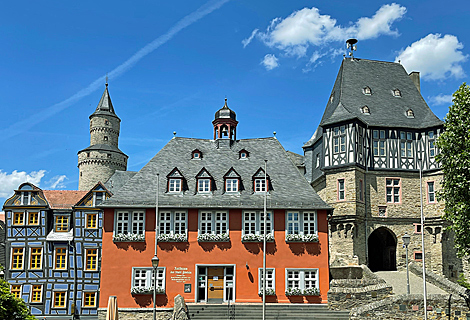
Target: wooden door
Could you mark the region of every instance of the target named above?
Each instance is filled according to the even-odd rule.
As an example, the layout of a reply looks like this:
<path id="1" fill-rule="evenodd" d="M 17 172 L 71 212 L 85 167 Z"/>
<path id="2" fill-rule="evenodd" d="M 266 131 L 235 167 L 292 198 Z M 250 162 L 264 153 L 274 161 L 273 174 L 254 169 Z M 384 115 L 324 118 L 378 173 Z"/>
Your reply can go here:
<path id="1" fill-rule="evenodd" d="M 208 296 L 208 302 L 223 302 L 224 288 L 224 267 L 208 267 L 208 293 L 207 298 Z"/>

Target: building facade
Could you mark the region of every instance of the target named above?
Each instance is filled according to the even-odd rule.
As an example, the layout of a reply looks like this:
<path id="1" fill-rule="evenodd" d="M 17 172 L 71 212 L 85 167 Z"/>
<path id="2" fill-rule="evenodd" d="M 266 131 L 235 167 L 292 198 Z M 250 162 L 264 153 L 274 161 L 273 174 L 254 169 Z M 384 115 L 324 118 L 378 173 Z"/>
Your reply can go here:
<path id="1" fill-rule="evenodd" d="M 401 64 L 352 58 L 344 58 L 320 124 L 312 137 L 303 147 L 307 179 L 323 200 L 335 208 L 329 223 L 330 263 L 354 263 L 367 264 L 372 271 L 397 269 L 405 266 L 405 251 L 401 238 L 407 232 L 411 237 L 409 249 L 411 259 L 421 262 L 423 254 L 421 248 L 421 232 L 425 233 L 426 268 L 454 279 L 463 267 L 461 261 L 457 259 L 453 247 L 452 235 L 445 231 L 446 223 L 441 217 L 444 211 L 444 203 L 437 201 L 436 193 L 441 186 L 442 174 L 435 159 L 439 151 L 435 143 L 443 128 L 443 122 L 434 115 L 420 94 L 419 73 L 414 72 L 408 75 Z M 421 230 L 421 207 L 425 217 L 425 228 Z"/>
<path id="2" fill-rule="evenodd" d="M 5 203 L 3 207 L 6 220 L 6 260 L 5 279 L 11 284 L 11 292 L 25 301 L 34 316 L 44 319 L 70 319 L 73 314 L 81 319 L 97 319 L 97 312 L 99 295 L 102 224 L 102 211 L 95 207 L 111 195 L 100 182 L 89 191 L 43 190 L 30 183 L 23 183 Z"/>
<path id="3" fill-rule="evenodd" d="M 114 174 L 115 170 L 126 171 L 128 156 L 121 151 L 118 146 L 118 142 L 120 130 L 120 118 L 116 115 L 108 90 L 108 85 L 106 82 L 106 87 L 95 111 L 90 117 L 90 146 L 78 152 L 79 184 L 79 190 L 89 191 L 98 182 L 104 183 Z"/>
<path id="4" fill-rule="evenodd" d="M 117 296 L 120 308 L 152 307 L 153 277 L 151 260 L 156 254 L 160 261 L 156 274 L 157 307 L 172 306 L 174 296 L 181 294 L 187 302 L 261 302 L 263 254 L 263 238 L 267 239 L 266 258 L 266 294 L 268 302 L 326 303 L 329 286 L 327 216 L 331 209 L 313 190 L 276 138 L 236 140 L 236 115 L 226 103 L 213 120 L 214 140 L 173 137 L 151 161 L 128 180 L 100 207 L 104 209 L 102 274 L 100 294 L 100 307 L 106 307 L 108 296 Z M 265 194 L 267 211 L 264 219 Z"/>

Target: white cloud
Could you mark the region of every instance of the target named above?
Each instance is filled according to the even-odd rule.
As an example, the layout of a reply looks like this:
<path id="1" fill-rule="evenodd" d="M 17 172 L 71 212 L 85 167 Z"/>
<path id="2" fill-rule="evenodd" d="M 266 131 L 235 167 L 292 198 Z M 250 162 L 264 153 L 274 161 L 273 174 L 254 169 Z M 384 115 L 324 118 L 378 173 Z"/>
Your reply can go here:
<path id="1" fill-rule="evenodd" d="M 243 40 L 242 41 L 243 46 L 244 48 L 249 44 L 250 44 L 253 39 L 257 33 L 258 31 L 258 29 L 254 29 L 252 32 L 252 33 L 249 38 L 247 38 Z"/>
<path id="2" fill-rule="evenodd" d="M 391 30 L 392 23 L 400 19 L 404 16 L 406 12 L 406 8 L 394 3 L 389 5 L 384 5 L 376 12 L 372 18 L 363 17 L 358 20 L 356 24 L 357 32 L 357 37 L 359 40 L 376 38 L 381 35 L 392 35 L 397 36 L 399 32 L 395 30 Z"/>
<path id="3" fill-rule="evenodd" d="M 45 170 L 33 171 L 29 174 L 23 170 L 19 172 L 16 170 L 9 174 L 0 170 L 0 197 L 6 198 L 12 196 L 14 192 L 14 190 L 18 188 L 20 184 L 26 182 L 30 182 L 37 186 L 39 186 L 41 180 L 44 176 L 46 171 Z"/>
<path id="4" fill-rule="evenodd" d="M 66 175 L 59 175 L 61 176 L 56 176 L 52 178 L 49 182 L 49 188 L 53 189 L 60 188 L 65 188 L 66 186 L 63 182 L 67 179 Z"/>
<path id="5" fill-rule="evenodd" d="M 452 95 L 447 95 L 439 94 L 439 95 L 431 97 L 427 100 L 429 101 L 431 105 L 451 105 L 452 103 Z"/>
<path id="6" fill-rule="evenodd" d="M 354 23 L 350 23 L 345 27 L 338 25 L 336 20 L 330 16 L 320 14 L 319 9 L 314 7 L 310 8 L 304 8 L 294 12 L 289 16 L 284 19 L 280 18 L 273 19 L 265 32 L 258 32 L 254 33 L 246 40 L 251 42 L 252 38 L 255 37 L 271 48 L 277 48 L 287 55 L 292 56 L 303 57 L 307 55 L 307 51 L 310 46 L 322 47 L 332 42 L 343 42 L 347 39 L 353 37 L 363 40 L 376 38 L 382 35 L 398 35 L 398 31 L 391 29 L 393 23 L 403 17 L 406 12 L 406 8 L 397 4 L 393 3 L 392 4 L 384 5 L 370 18 L 364 16 Z"/>
<path id="7" fill-rule="evenodd" d="M 279 58 L 276 58 L 274 54 L 266 54 L 264 58 L 261 63 L 263 65 L 264 65 L 267 70 L 271 70 L 279 66 L 278 59 Z"/>
<path id="8" fill-rule="evenodd" d="M 421 77 L 426 80 L 431 80 L 444 79 L 449 77 L 462 78 L 465 74 L 461 64 L 466 61 L 468 56 L 462 53 L 463 44 L 459 42 L 456 36 L 452 35 L 444 35 L 442 38 L 441 34 L 430 34 L 425 37 L 413 43 L 405 49 L 400 52 L 394 61 L 400 61 L 408 72 L 417 71 L 421 72 Z"/>

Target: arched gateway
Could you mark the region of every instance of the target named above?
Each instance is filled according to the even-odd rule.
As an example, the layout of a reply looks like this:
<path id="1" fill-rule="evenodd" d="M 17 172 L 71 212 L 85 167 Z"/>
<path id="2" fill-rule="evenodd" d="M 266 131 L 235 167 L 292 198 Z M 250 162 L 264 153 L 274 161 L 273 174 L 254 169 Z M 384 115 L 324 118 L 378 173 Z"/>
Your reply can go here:
<path id="1" fill-rule="evenodd" d="M 369 261 L 368 266 L 373 272 L 378 271 L 391 271 L 396 270 L 396 249 L 397 243 L 395 234 L 389 229 L 384 227 L 380 227 L 371 233 L 368 239 L 368 259 Z"/>

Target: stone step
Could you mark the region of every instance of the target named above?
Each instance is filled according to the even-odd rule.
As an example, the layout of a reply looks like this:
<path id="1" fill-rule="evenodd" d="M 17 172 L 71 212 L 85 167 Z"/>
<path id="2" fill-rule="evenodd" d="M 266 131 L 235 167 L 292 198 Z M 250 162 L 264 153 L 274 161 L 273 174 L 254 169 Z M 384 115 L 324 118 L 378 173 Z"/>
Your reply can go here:
<path id="1" fill-rule="evenodd" d="M 332 311 L 327 309 L 327 305 L 313 304 L 268 304 L 266 307 L 266 320 L 275 320 L 291 319 L 302 320 L 307 319 L 330 320 L 338 320 L 349 319 L 349 311 Z M 188 304 L 189 315 L 191 320 L 219 320 L 226 319 L 247 320 L 262 319 L 262 305 L 258 304 L 235 304 L 231 305 L 231 312 L 232 317 L 229 317 L 229 312 L 227 304 Z"/>

